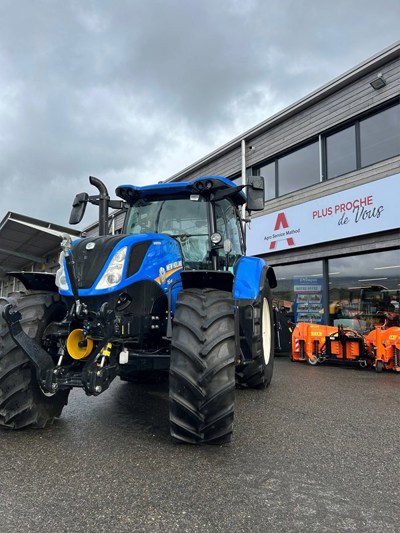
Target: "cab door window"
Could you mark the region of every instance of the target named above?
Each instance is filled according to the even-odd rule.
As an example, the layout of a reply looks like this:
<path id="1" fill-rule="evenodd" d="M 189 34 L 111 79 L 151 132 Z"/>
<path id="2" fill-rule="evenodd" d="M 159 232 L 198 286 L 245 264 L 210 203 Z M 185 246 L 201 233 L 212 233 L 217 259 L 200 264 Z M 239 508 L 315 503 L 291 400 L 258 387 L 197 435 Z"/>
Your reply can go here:
<path id="1" fill-rule="evenodd" d="M 228 199 L 224 199 L 216 203 L 215 209 L 217 230 L 222 235 L 222 246 L 226 240 L 230 242 L 231 251 L 227 254 L 224 249 L 220 250 L 220 264 L 222 267 L 228 265 L 228 267 L 232 267 L 238 257 L 242 256 L 241 231 L 240 224 L 236 215 L 236 210 L 233 204 Z"/>

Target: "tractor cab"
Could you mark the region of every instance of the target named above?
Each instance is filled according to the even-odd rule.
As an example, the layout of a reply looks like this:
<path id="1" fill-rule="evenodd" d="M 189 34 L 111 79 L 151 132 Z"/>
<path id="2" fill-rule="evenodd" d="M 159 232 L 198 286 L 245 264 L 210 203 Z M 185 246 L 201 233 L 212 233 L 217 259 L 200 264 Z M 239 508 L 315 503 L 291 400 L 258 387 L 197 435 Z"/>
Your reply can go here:
<path id="1" fill-rule="evenodd" d="M 139 235 L 153 233 L 157 233 L 171 236 L 179 242 L 182 252 L 185 268 L 199 270 L 205 269 L 228 270 L 232 268 L 237 258 L 245 254 L 244 241 L 238 205 L 242 205 L 245 201 L 244 196 L 236 191 L 230 184 L 224 184 L 229 192 L 228 186 L 233 189 L 233 194 L 215 201 L 213 194 L 204 194 L 205 187 L 200 191 L 196 190 L 196 185 L 203 184 L 204 180 L 195 182 L 192 187 L 182 187 L 181 190 L 167 195 L 159 189 L 133 189 L 139 194 L 131 199 L 123 231 L 124 234 Z M 117 194 L 130 198 L 126 188 L 117 188 Z M 221 178 L 208 180 L 214 189 Z M 132 187 L 127 190 L 132 191 Z"/>
<path id="2" fill-rule="evenodd" d="M 139 235 L 162 234 L 170 236 L 180 243 L 185 269 L 230 270 L 237 259 L 245 253 L 246 249 L 243 229 L 241 208 L 244 204 L 249 212 L 264 209 L 264 185 L 263 178 L 256 176 L 249 177 L 247 185 L 236 185 L 230 180 L 221 176 L 205 176 L 190 182 L 161 183 L 148 186 L 120 185 L 115 192 L 124 202 L 110 201 L 107 190 L 99 179 L 91 177 L 90 182 L 99 189 L 100 195 L 91 198 L 85 193 L 81 193 L 76 196 L 70 218 L 70 224 L 76 224 L 82 219 L 87 201 L 99 206 L 99 235 L 107 234 L 108 207 L 127 208 L 127 214 L 122 233 L 128 235 Z M 247 195 L 242 191 L 245 187 Z"/>

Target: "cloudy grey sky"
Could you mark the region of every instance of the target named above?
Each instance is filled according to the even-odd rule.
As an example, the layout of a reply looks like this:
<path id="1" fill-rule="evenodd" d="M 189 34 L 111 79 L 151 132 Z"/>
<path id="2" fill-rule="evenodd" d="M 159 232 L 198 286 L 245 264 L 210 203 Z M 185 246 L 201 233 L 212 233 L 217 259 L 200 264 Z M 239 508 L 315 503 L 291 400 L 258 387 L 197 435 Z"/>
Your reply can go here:
<path id="1" fill-rule="evenodd" d="M 0 221 L 9 210 L 67 226 L 72 199 L 77 191 L 96 192 L 88 183 L 88 175 L 94 175 L 105 181 L 111 193 L 119 183 L 147 184 L 165 179 L 260 122 L 400 39 L 400 0 L 208 0 L 0 0 Z M 85 221 L 88 225 L 96 217 L 94 212 Z"/>

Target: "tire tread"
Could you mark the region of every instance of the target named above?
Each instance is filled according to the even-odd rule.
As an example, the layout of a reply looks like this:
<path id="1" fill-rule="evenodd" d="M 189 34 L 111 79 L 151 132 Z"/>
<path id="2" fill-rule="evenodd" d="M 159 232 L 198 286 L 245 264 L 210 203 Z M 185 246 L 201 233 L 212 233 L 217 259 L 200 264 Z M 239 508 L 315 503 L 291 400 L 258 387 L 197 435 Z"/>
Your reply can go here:
<path id="1" fill-rule="evenodd" d="M 52 396 L 48 397 L 43 394 L 38 385 L 35 370 L 28 358 L 14 342 L 3 319 L 1 317 L 0 336 L 0 427 L 11 429 L 20 429 L 28 427 L 43 428 L 53 423 L 54 419 L 60 416 L 63 408 L 67 403 L 69 390 L 60 391 Z M 18 308 L 22 315 L 21 324 L 24 331 L 30 336 L 40 343 L 43 330 L 57 313 L 58 316 L 61 311 L 58 294 L 44 292 L 20 295 L 16 300 Z"/>
<path id="2" fill-rule="evenodd" d="M 234 326 L 234 307 L 230 293 L 213 289 L 186 289 L 179 294 L 176 309 L 171 349 L 170 382 L 170 418 L 171 436 L 181 442 L 197 444 L 222 444 L 230 441 L 233 427 L 235 384 L 234 379 L 234 355 L 235 349 Z"/>

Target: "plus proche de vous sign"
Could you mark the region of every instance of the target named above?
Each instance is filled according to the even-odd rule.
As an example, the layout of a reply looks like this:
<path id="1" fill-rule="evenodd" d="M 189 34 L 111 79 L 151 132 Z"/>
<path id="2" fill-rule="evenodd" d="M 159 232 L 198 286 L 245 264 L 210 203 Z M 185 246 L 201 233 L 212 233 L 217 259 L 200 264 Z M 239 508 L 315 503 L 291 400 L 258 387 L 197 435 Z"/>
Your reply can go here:
<path id="1" fill-rule="evenodd" d="M 269 253 L 362 235 L 399 228 L 400 173 L 389 177 L 310 201 L 253 219 L 247 233 L 247 253 L 251 255 Z"/>

